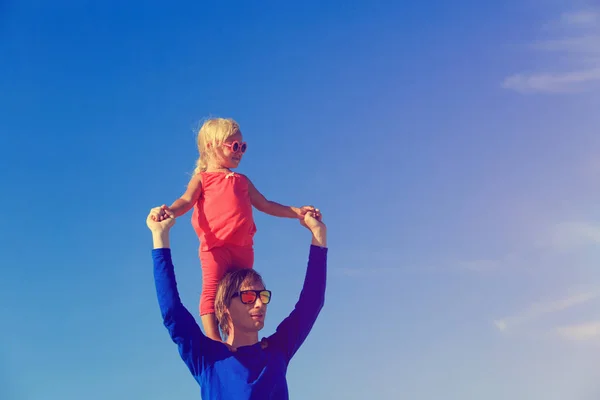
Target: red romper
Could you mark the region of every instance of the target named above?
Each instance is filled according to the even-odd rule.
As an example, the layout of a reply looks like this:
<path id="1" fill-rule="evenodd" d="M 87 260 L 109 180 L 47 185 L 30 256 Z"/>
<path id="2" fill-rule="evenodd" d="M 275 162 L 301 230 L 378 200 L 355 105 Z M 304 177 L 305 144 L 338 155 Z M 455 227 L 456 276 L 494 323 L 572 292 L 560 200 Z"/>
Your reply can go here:
<path id="1" fill-rule="evenodd" d="M 230 267 L 252 268 L 254 260 L 253 239 L 256 229 L 253 217 L 253 211 L 249 193 L 249 181 L 244 175 L 224 172 L 201 172 L 202 192 L 194 208 L 192 216 L 192 225 L 200 240 L 199 255 L 202 271 L 202 292 L 200 302 L 200 315 L 214 313 L 214 304 L 218 282 Z"/>

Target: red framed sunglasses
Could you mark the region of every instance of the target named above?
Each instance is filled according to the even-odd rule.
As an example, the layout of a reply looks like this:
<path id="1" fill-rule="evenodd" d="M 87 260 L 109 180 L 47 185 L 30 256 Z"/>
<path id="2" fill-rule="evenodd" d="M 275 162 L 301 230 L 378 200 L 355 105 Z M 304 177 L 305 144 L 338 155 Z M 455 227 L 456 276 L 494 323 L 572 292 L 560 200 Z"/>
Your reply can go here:
<path id="1" fill-rule="evenodd" d="M 235 141 L 231 143 L 223 143 L 223 146 L 229 147 L 233 152 L 238 152 L 245 153 L 247 149 L 247 143 L 245 142 L 241 142 Z"/>
<path id="2" fill-rule="evenodd" d="M 232 297 L 240 297 L 241 302 L 244 304 L 250 304 L 255 303 L 258 297 L 260 296 L 261 302 L 264 304 L 269 304 L 271 297 L 271 290 L 243 290 L 245 291 L 240 291 L 233 294 Z"/>

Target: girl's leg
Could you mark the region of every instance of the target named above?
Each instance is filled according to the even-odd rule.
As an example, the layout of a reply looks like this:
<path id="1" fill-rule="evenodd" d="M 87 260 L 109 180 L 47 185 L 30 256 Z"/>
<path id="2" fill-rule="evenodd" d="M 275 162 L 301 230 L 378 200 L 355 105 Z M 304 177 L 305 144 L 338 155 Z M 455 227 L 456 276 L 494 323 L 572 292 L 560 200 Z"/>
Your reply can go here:
<path id="1" fill-rule="evenodd" d="M 218 322 L 214 312 L 202 315 L 201 316 L 201 320 L 205 334 L 209 338 L 215 341 L 223 341 L 219 331 Z"/>
<path id="2" fill-rule="evenodd" d="M 244 268 L 253 268 L 254 260 L 254 250 L 252 246 L 229 246 L 231 257 L 232 265 L 237 267 Z"/>
<path id="3" fill-rule="evenodd" d="M 200 251 L 200 257 L 202 272 L 202 292 L 199 307 L 201 319 L 206 336 L 217 341 L 222 341 L 214 309 L 214 305 L 218 283 L 231 264 L 231 258 L 229 252 L 225 247 L 214 248 L 209 251 Z"/>

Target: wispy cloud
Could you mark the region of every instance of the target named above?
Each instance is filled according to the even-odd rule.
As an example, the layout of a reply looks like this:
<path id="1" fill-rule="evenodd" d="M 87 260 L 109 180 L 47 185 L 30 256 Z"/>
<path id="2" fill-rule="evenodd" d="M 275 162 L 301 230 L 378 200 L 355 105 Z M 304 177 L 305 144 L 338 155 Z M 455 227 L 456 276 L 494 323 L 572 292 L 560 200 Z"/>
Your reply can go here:
<path id="1" fill-rule="evenodd" d="M 599 17 L 597 13 L 593 11 L 587 10 L 579 10 L 581 11 L 563 13 L 561 17 L 561 21 L 566 24 L 573 25 L 591 25 L 599 22 Z"/>
<path id="2" fill-rule="evenodd" d="M 584 163 L 582 167 L 583 173 L 587 176 L 585 177 L 590 177 L 596 179 L 600 174 L 600 157 L 594 156 L 589 159 L 585 162 Z"/>
<path id="3" fill-rule="evenodd" d="M 546 315 L 567 310 L 567 309 L 590 302 L 600 296 L 600 290 L 592 290 L 584 292 L 576 293 L 557 300 L 547 301 L 535 303 L 523 310 L 512 315 L 499 319 L 493 321 L 494 325 L 501 331 L 508 331 Z"/>
<path id="4" fill-rule="evenodd" d="M 372 266 L 350 267 L 340 267 L 332 268 L 333 273 L 350 278 L 380 277 L 383 275 L 397 275 L 434 274 L 453 274 L 465 272 L 470 273 L 480 273 L 491 272 L 506 266 L 503 261 L 497 260 L 488 260 L 483 259 L 476 260 L 453 262 L 441 262 L 438 264 L 406 265 L 396 264 L 398 266 Z"/>
<path id="5" fill-rule="evenodd" d="M 492 274 L 497 272 L 533 270 L 542 266 L 547 269 L 549 265 L 564 266 L 560 261 L 553 262 L 552 256 L 588 247 L 600 245 L 600 222 L 580 220 L 568 220 L 557 223 L 543 223 L 536 229 L 532 229 L 532 235 L 517 248 L 509 248 L 505 254 L 497 258 L 483 258 L 444 259 L 418 265 L 405 263 L 404 259 L 392 250 L 372 253 L 364 251 L 362 256 L 354 256 L 344 261 L 344 267 L 331 268 L 333 273 L 350 278 L 372 277 L 378 274 L 438 274 L 469 273 Z M 600 162 L 597 168 L 600 170 Z"/>
<path id="6" fill-rule="evenodd" d="M 586 36 L 572 37 L 552 40 L 540 41 L 534 43 L 532 47 L 535 49 L 554 52 L 567 52 L 582 55 L 588 54 L 591 55 L 596 56 L 600 50 L 600 35 L 588 35 Z"/>
<path id="7" fill-rule="evenodd" d="M 557 224 L 550 230 L 548 235 L 537 242 L 537 246 L 543 248 L 550 248 L 557 251 L 566 251 L 575 249 L 590 245 L 595 245 L 600 244 L 600 226 L 587 222 L 568 222 Z"/>
<path id="8" fill-rule="evenodd" d="M 406 265 L 396 264 L 396 266 L 377 266 L 375 265 L 355 267 L 338 267 L 332 268 L 332 272 L 337 275 L 352 278 L 375 278 L 379 279 L 383 276 L 413 275 L 418 274 L 427 274 L 449 272 L 453 272 L 457 269 L 439 267 L 430 265 Z"/>
<path id="9" fill-rule="evenodd" d="M 568 340 L 575 341 L 582 341 L 600 338 L 600 321 L 592 321 L 585 323 L 567 326 L 563 326 L 556 328 L 556 333 L 561 337 Z"/>
<path id="10" fill-rule="evenodd" d="M 527 264 L 523 255 L 515 251 L 505 253 L 507 254 L 497 259 L 476 259 L 464 261 L 458 263 L 458 270 L 460 270 L 477 273 L 484 273 L 498 271 L 504 271 L 508 269 L 513 269 L 520 268 Z"/>
<path id="11" fill-rule="evenodd" d="M 392 274 L 401 272 L 400 268 L 388 267 L 378 267 L 362 268 L 345 267 L 341 268 L 335 268 L 334 271 L 344 276 L 354 278 L 376 277 L 380 277 L 386 274 Z"/>
<path id="12" fill-rule="evenodd" d="M 478 260 L 473 260 L 461 262 L 458 265 L 460 269 L 468 271 L 477 272 L 484 272 L 496 270 L 502 266 L 502 262 L 498 260 L 484 259 L 480 259 Z"/>
<path id="13" fill-rule="evenodd" d="M 584 90 L 581 84 L 600 81 L 600 68 L 594 69 L 576 71 L 564 73 L 546 74 L 517 74 L 506 78 L 503 84 L 504 88 L 514 90 L 523 93 L 545 92 L 548 93 L 574 93 Z"/>
<path id="14" fill-rule="evenodd" d="M 554 65 L 547 66 L 544 71 L 524 73 L 517 73 L 504 79 L 502 86 L 507 89 L 511 89 L 523 93 L 543 92 L 548 93 L 570 93 L 588 90 L 597 85 L 600 86 L 600 67 L 596 67 L 600 61 L 600 13 L 595 10 L 583 10 L 562 14 L 557 22 L 557 28 L 560 32 L 560 36 L 548 40 L 535 42 L 532 47 L 536 50 L 547 53 L 556 53 L 568 57 L 569 68 L 558 70 L 559 59 Z"/>
<path id="15" fill-rule="evenodd" d="M 541 225 L 538 229 L 536 235 L 531 238 L 531 242 L 525 243 L 519 251 L 511 251 L 504 256 L 496 259 L 476 259 L 457 263 L 457 270 L 478 273 L 532 270 L 542 265 L 547 269 L 549 265 L 562 265 L 560 261 L 553 262 L 552 256 L 568 253 L 584 249 L 591 246 L 596 246 L 600 249 L 600 223 L 574 220 L 551 224 Z"/>

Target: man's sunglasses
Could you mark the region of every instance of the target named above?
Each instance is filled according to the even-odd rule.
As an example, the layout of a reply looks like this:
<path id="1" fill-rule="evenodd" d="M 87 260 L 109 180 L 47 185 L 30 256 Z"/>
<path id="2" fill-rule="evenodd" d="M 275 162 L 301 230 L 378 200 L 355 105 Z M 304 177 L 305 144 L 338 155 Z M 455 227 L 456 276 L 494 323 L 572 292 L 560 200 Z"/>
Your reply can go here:
<path id="1" fill-rule="evenodd" d="M 269 304 L 271 297 L 271 290 L 243 290 L 245 291 L 240 291 L 233 294 L 232 298 L 239 296 L 242 303 L 245 304 L 250 304 L 255 303 L 258 297 L 260 296 L 260 299 L 263 304 Z"/>
<path id="2" fill-rule="evenodd" d="M 238 152 L 245 153 L 247 149 L 247 143 L 245 142 L 240 143 L 237 141 L 232 142 L 234 143 L 223 143 L 223 146 L 229 147 L 233 152 Z"/>

